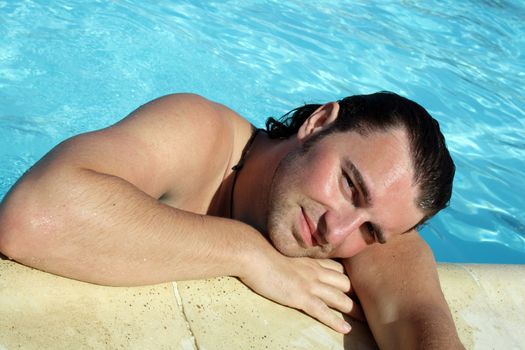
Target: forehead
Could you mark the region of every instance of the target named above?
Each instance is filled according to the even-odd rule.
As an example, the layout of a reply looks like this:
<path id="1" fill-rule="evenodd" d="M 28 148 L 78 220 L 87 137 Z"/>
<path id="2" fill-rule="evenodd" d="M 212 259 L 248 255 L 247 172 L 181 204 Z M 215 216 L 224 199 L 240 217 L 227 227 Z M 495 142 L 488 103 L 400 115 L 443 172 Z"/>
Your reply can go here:
<path id="1" fill-rule="evenodd" d="M 403 174 L 408 174 L 412 175 L 412 162 L 409 142 L 406 132 L 401 128 L 396 128 L 384 131 L 373 131 L 366 134 L 361 134 L 355 131 L 351 131 L 334 134 L 332 136 L 332 141 L 343 155 L 351 156 L 353 162 L 366 163 L 368 168 L 381 168 L 381 170 L 388 170 L 388 183 L 392 182 Z"/>

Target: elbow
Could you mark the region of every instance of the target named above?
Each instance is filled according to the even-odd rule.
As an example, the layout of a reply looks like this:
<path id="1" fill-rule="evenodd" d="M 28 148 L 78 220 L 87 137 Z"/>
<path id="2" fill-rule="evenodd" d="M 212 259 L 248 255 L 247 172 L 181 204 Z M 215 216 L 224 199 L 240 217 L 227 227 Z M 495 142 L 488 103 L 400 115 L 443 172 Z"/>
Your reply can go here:
<path id="1" fill-rule="evenodd" d="M 20 262 L 24 264 L 31 265 L 31 260 L 33 260 L 39 255 L 45 253 L 46 242 L 50 232 L 50 222 L 46 222 L 45 216 L 36 212 L 23 205 L 14 205 L 10 199 L 0 204 L 0 253 L 9 258 Z"/>
<path id="2" fill-rule="evenodd" d="M 30 235 L 27 231 L 27 225 L 23 222 L 25 221 L 22 215 L 15 215 L 4 204 L 0 210 L 0 253 L 8 258 L 19 261 L 24 260 L 24 256 L 28 254 L 28 238 Z"/>
<path id="3" fill-rule="evenodd" d="M 0 207 L 0 253 L 8 258 L 17 260 L 20 255 L 22 249 L 20 242 L 20 226 L 15 217 L 10 214 L 6 213 L 7 211 L 3 204 L 1 209 Z"/>

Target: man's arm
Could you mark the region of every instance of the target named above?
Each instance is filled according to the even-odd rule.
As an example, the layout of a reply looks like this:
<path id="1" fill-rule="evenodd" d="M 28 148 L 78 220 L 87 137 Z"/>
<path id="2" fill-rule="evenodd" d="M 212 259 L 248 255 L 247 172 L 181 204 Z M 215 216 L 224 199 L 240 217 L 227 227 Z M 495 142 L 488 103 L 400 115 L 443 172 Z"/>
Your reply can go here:
<path id="1" fill-rule="evenodd" d="M 291 259 L 280 254 L 252 227 L 237 221 L 204 215 L 164 204 L 158 199 L 169 192 L 172 201 L 188 207 L 192 197 L 202 195 L 220 185 L 231 156 L 232 116 L 226 108 L 193 95 L 176 95 L 162 98 L 145 105 L 124 120 L 109 128 L 75 137 L 60 144 L 23 176 L 0 205 L 0 252 L 24 264 L 63 276 L 104 285 L 136 285 L 228 275 L 239 277 L 258 293 L 282 304 L 301 309 L 338 331 L 344 332 L 344 322 L 326 310 L 331 307 L 347 313 L 352 307 L 352 301 L 343 294 L 349 289 L 349 281 L 331 265 L 310 259 Z"/>
<path id="2" fill-rule="evenodd" d="M 436 266 L 431 250 L 418 234 L 414 231 L 391 240 L 385 245 L 376 244 L 354 257 L 344 261 L 345 267 L 352 281 L 352 287 L 360 300 L 369 325 L 376 340 L 381 349 L 464 349 L 460 341 L 449 309 L 440 287 Z"/>
<path id="3" fill-rule="evenodd" d="M 104 285 L 136 285 L 151 284 L 173 280 L 194 279 L 225 275 L 240 275 L 239 266 L 247 266 L 244 257 L 247 252 L 266 249 L 266 243 L 257 232 L 248 226 L 236 221 L 196 214 L 170 207 L 154 199 L 121 178 L 85 169 L 73 169 L 60 167 L 40 180 L 28 176 L 23 182 L 7 199 L 2 209 L 2 226 L 5 254 L 21 263 L 63 276 Z M 31 202 L 43 202 L 38 205 Z"/>
<path id="4" fill-rule="evenodd" d="M 218 148 L 218 158 L 227 152 L 228 147 L 223 147 L 211 138 L 193 153 L 186 150 L 192 141 L 187 129 L 192 129 L 196 138 L 207 134 L 206 126 L 194 125 L 205 120 L 223 132 L 227 131 L 202 98 L 182 95 L 162 98 L 141 108 L 119 123 L 109 128 L 73 137 L 57 146 L 24 175 L 6 197 L 0 209 L 0 247 L 5 254 L 27 265 L 64 276 L 101 284 L 126 285 L 155 283 L 175 279 L 237 273 L 235 265 L 240 263 L 239 232 L 246 232 L 244 247 L 250 251 L 260 240 L 256 234 L 240 223 L 195 214 L 168 206 L 156 200 L 173 187 L 189 190 L 184 178 L 199 170 L 207 155 L 206 147 Z M 201 256 L 211 257 L 197 262 L 192 254 L 197 249 Z M 203 175 L 204 179 L 195 178 L 195 184 L 214 180 Z M 218 173 L 211 161 L 208 168 L 211 173 Z M 229 258 L 221 256 L 225 251 L 224 246 L 228 247 Z M 211 236 L 212 227 L 222 234 Z M 213 263 L 221 266 L 221 272 L 215 267 Z"/>

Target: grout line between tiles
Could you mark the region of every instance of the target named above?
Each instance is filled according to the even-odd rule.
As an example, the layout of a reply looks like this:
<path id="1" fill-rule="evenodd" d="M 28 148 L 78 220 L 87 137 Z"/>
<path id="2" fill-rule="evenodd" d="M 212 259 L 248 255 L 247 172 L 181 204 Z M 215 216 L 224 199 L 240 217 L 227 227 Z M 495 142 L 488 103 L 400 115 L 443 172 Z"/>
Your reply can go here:
<path id="1" fill-rule="evenodd" d="M 485 292 L 485 290 L 481 284 L 479 277 L 464 265 L 460 265 L 460 266 L 463 270 L 467 272 L 467 273 L 474 281 L 478 287 L 479 288 Z"/>
<path id="2" fill-rule="evenodd" d="M 178 286 L 176 282 L 172 282 L 173 289 L 176 300 L 177 303 L 180 308 L 181 311 L 188 330 L 190 334 L 193 344 L 194 349 L 199 350 L 199 347 L 197 343 L 197 339 L 191 328 L 191 326 L 186 314 L 185 310 L 180 293 L 179 294 Z"/>

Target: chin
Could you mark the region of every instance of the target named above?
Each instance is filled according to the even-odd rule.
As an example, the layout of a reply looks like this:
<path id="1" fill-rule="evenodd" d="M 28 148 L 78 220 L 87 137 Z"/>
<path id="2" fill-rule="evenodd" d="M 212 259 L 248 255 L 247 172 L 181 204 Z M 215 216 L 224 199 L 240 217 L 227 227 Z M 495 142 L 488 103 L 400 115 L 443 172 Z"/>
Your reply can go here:
<path id="1" fill-rule="evenodd" d="M 277 236 L 271 233 L 269 235 L 272 245 L 281 253 L 286 256 L 292 257 L 296 257 L 300 256 L 298 246 L 293 244 L 285 239 L 284 240 L 282 236 Z"/>
<path id="2" fill-rule="evenodd" d="M 309 255 L 307 251 L 304 251 L 304 249 L 278 249 L 283 255 L 294 258 L 307 257 L 313 257 Z"/>
<path id="3" fill-rule="evenodd" d="M 301 257 L 306 255 L 300 250 L 305 250 L 297 244 L 294 240 L 289 237 L 283 235 L 283 230 L 278 230 L 277 232 L 280 232 L 280 234 L 275 234 L 276 231 L 271 230 L 268 234 L 270 241 L 274 248 L 282 254 L 286 256 L 293 257 Z"/>
<path id="4" fill-rule="evenodd" d="M 296 241 L 290 242 L 292 241 L 285 242 L 277 240 L 272 240 L 272 243 L 277 250 L 284 255 L 290 257 L 300 257 L 319 258 L 323 259 L 326 258 L 330 258 L 329 252 L 325 252 L 319 247 L 313 247 L 307 248 L 301 247 Z"/>

